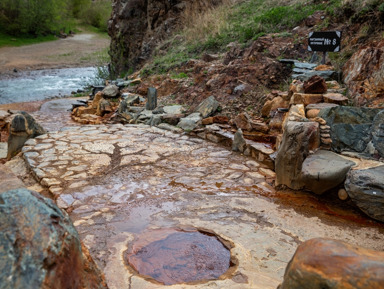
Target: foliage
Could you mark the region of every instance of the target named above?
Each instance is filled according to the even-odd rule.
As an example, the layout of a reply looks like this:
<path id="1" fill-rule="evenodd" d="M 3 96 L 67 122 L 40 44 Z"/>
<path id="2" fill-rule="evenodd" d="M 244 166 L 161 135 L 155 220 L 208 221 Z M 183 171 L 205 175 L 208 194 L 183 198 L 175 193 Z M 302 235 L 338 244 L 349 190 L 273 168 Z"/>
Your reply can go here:
<path id="1" fill-rule="evenodd" d="M 79 18 L 80 17 L 82 12 L 88 8 L 91 4 L 92 3 L 91 0 L 71 0 L 70 3 L 70 10 L 72 11 L 73 15 L 75 18 Z"/>
<path id="2" fill-rule="evenodd" d="M 62 29 L 65 25 L 68 18 L 67 1 L 63 0 L 2 0 L 0 3 L 0 28 L 8 34 L 15 35 L 25 34 L 38 35 L 43 35 Z"/>
<path id="3" fill-rule="evenodd" d="M 82 11 L 81 16 L 85 23 L 89 24 L 97 28 L 101 31 L 103 32 L 107 32 L 107 24 L 109 19 L 111 15 L 112 9 L 111 1 L 109 0 L 105 0 L 103 1 L 93 1 L 87 8 Z"/>
<path id="4" fill-rule="evenodd" d="M 87 23 L 96 27 L 103 32 L 107 32 L 107 22 L 111 14 L 111 0 L 100 0 L 96 1 L 88 0 L 0 0 L 0 31 L 13 36 L 39 36 L 51 34 L 57 34 L 60 32 L 67 32 L 70 30 L 74 30 L 77 23 L 75 19 L 80 19 Z"/>
<path id="5" fill-rule="evenodd" d="M 103 51 L 97 52 L 92 55 L 93 58 L 97 60 L 96 71 L 92 79 L 87 84 L 87 86 L 102 85 L 103 85 L 106 79 L 110 79 L 110 70 L 108 66 L 109 61 L 110 63 L 110 58 L 108 49 L 104 49 Z"/>
<path id="6" fill-rule="evenodd" d="M 160 73 L 165 73 L 194 57 L 198 57 L 204 53 L 227 51 L 227 45 L 232 42 L 236 42 L 246 48 L 252 41 L 269 33 L 277 33 L 274 37 L 285 37 L 290 35 L 291 29 L 298 25 L 306 18 L 318 10 L 325 11 L 332 19 L 326 20 L 318 29 L 326 29 L 333 22 L 368 23 L 360 32 L 363 41 L 363 36 L 371 33 L 379 27 L 384 28 L 384 5 L 383 0 L 256 0 L 224 0 L 222 6 L 205 9 L 205 13 L 189 11 L 185 18 L 186 27 L 181 30 L 176 37 L 166 41 L 164 45 L 165 49 L 159 49 L 157 53 L 155 52 L 153 61 L 143 69 L 145 74 Z M 340 66 L 345 62 L 350 53 L 349 51 L 334 57 Z"/>
<path id="7" fill-rule="evenodd" d="M 205 52 L 210 52 L 225 51 L 228 44 L 235 41 L 244 46 L 268 33 L 277 32 L 295 27 L 304 19 L 317 10 L 325 8 L 325 4 L 318 4 L 303 0 L 287 1 L 272 0 L 272 1 L 255 0 L 241 1 L 226 0 L 224 5 L 217 8 L 207 9 L 205 13 L 199 15 L 190 13 L 186 18 L 195 20 L 194 22 L 191 20 L 186 21 L 187 25 L 183 30 L 179 32 L 179 36 L 167 41 L 166 47 L 170 47 L 165 54 L 155 54 L 153 62 L 144 69 L 145 74 L 158 73 L 164 73 L 185 62 L 194 57 L 196 57 Z"/>

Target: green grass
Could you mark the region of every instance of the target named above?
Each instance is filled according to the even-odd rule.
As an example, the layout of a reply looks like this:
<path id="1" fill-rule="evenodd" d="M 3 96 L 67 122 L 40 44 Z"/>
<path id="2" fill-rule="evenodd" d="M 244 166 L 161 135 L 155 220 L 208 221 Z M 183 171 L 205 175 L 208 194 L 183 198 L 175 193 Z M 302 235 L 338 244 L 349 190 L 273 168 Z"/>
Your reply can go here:
<path id="1" fill-rule="evenodd" d="M 172 73 L 171 78 L 176 79 L 181 79 L 188 78 L 188 75 L 186 73 L 182 72 L 181 72 L 177 74 L 173 74 Z"/>
<path id="2" fill-rule="evenodd" d="M 227 45 L 232 42 L 238 42 L 241 46 L 246 47 L 253 41 L 269 33 L 273 33 L 280 32 L 281 37 L 289 35 L 288 31 L 298 25 L 307 17 L 317 10 L 324 10 L 327 4 L 315 4 L 311 1 L 295 1 L 295 4 L 287 5 L 279 3 L 279 7 L 274 1 L 252 0 L 239 2 L 240 3 L 230 8 L 225 20 L 220 22 L 226 25 L 216 30 L 220 32 L 208 34 L 201 37 L 196 33 L 196 40 L 184 41 L 179 39 L 186 39 L 185 33 L 191 33 L 191 30 L 179 32 L 180 37 L 175 37 L 174 40 L 169 40 L 170 44 L 166 54 L 155 54 L 152 63 L 147 66 L 144 70 L 144 74 L 162 73 L 167 73 L 192 58 L 199 58 L 202 53 L 223 52 L 227 50 Z M 216 17 L 213 14 L 211 18 Z"/>
<path id="3" fill-rule="evenodd" d="M 207 50 L 219 50 L 223 51 L 228 44 L 235 41 L 241 44 L 246 45 L 255 40 L 269 33 L 283 32 L 291 29 L 300 24 L 307 17 L 317 10 L 321 10 L 325 9 L 325 4 L 314 4 L 311 2 L 297 1 L 298 3 L 287 6 L 270 6 L 274 3 L 270 3 L 260 0 L 243 1 L 240 5 L 235 6 L 228 19 L 229 24 L 220 33 L 210 36 L 203 46 Z"/>
<path id="4" fill-rule="evenodd" d="M 57 40 L 57 38 L 56 37 L 52 35 L 46 36 L 32 37 L 28 35 L 26 36 L 21 36 L 17 37 L 8 35 L 0 32 L 0 47 L 2 47 L 9 46 L 14 47 L 33 44 L 44 42 Z"/>
<path id="5" fill-rule="evenodd" d="M 328 16 L 316 29 L 321 30 L 327 30 L 332 23 L 350 23 L 367 21 L 367 29 L 359 31 L 362 35 L 372 33 L 384 27 L 384 21 L 378 19 L 384 19 L 384 5 L 383 0 L 286 0 L 245 0 L 233 5 L 210 10 L 206 12 L 206 16 L 193 15 L 198 24 L 188 26 L 181 30 L 174 38 L 167 40 L 163 47 L 169 47 L 165 49 L 160 49 L 154 53 L 153 60 L 143 69 L 144 75 L 171 73 L 174 69 L 187 62 L 192 58 L 198 58 L 204 53 L 221 53 L 227 51 L 229 43 L 236 42 L 243 48 L 248 47 L 252 42 L 265 35 L 273 33 L 273 37 L 293 37 L 292 29 L 300 24 L 317 10 L 325 11 Z M 349 55 L 345 53 L 334 57 L 338 59 L 340 65 L 344 64 Z"/>

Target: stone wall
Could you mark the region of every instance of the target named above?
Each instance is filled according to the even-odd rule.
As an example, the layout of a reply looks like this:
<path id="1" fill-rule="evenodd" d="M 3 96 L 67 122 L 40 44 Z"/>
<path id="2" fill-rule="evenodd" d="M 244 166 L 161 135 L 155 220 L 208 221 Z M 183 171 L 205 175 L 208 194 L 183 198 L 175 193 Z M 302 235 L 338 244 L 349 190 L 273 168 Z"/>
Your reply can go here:
<path id="1" fill-rule="evenodd" d="M 130 70 L 140 68 L 151 55 L 155 47 L 164 40 L 168 38 L 182 23 L 183 13 L 189 9 L 193 9 L 199 11 L 220 4 L 223 0 L 197 0 L 193 1 L 173 0 L 114 0 L 113 7 L 112 17 L 109 23 L 109 34 L 111 37 L 111 45 L 110 50 L 112 70 L 116 75 Z"/>

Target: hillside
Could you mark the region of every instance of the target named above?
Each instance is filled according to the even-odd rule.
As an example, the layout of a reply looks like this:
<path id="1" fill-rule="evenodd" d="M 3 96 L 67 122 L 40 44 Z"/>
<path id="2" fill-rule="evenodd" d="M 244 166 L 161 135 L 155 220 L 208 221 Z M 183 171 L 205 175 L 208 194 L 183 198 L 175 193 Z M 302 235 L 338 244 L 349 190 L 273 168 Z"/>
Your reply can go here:
<path id="1" fill-rule="evenodd" d="M 193 108 L 203 99 L 212 94 L 222 103 L 222 114 L 232 115 L 244 110 L 258 117 L 269 92 L 273 90 L 286 90 L 290 82 L 290 69 L 277 61 L 283 58 L 290 58 L 302 61 L 309 61 L 312 54 L 307 51 L 308 32 L 342 30 L 342 49 L 340 53 L 328 53 L 327 64 L 332 65 L 338 72 L 346 68 L 345 64 L 361 47 L 380 42 L 383 38 L 384 2 L 375 0 L 359 1 L 330 0 L 326 1 L 305 1 L 301 0 L 285 1 L 262 1 L 258 0 L 238 1 L 202 1 L 190 4 L 186 1 L 174 1 L 170 4 L 162 4 L 158 1 L 148 1 L 148 8 L 143 1 L 131 1 L 126 5 L 117 0 L 108 32 L 112 39 L 111 49 L 112 67 L 116 76 L 123 77 L 135 71 L 134 77 L 140 75 L 144 82 L 133 91 L 145 94 L 146 88 L 155 85 L 164 102 L 186 104 Z"/>

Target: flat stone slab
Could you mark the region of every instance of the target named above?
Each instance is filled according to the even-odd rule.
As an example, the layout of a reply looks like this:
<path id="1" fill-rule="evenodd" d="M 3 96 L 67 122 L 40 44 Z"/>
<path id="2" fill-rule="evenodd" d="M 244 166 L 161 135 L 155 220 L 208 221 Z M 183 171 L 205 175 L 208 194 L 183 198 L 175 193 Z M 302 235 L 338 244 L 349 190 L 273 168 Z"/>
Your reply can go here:
<path id="1" fill-rule="evenodd" d="M 163 109 L 166 114 L 174 114 L 172 115 L 178 114 L 182 114 L 183 112 L 183 107 L 180 105 L 174 105 L 172 106 L 164 106 Z"/>
<path id="2" fill-rule="evenodd" d="M 306 106 L 306 110 L 314 109 L 318 109 L 320 110 L 328 108 L 336 107 L 340 105 L 337 104 L 329 103 L 317 103 L 313 104 L 310 104 Z"/>
<path id="3" fill-rule="evenodd" d="M 312 191 L 317 194 L 321 194 L 341 184 L 345 179 L 346 175 L 352 166 L 357 164 L 342 157 L 337 154 L 330 151 L 320 150 L 315 153 L 309 156 L 304 160 L 301 173 L 302 175 L 302 180 L 304 183 L 306 188 Z"/>

